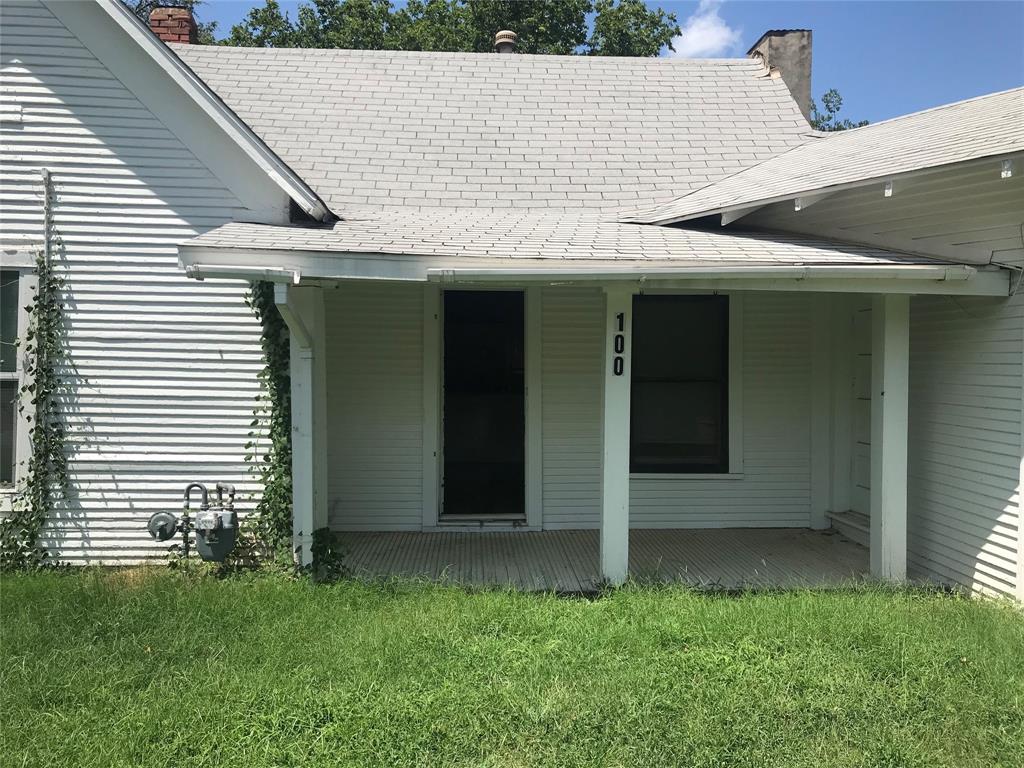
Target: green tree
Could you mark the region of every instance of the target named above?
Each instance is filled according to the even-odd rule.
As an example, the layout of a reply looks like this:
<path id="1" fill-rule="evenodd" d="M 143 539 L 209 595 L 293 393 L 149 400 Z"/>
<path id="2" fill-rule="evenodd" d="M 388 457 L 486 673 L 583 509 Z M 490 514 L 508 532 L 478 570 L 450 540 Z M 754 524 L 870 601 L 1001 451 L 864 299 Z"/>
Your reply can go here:
<path id="1" fill-rule="evenodd" d="M 198 18 L 197 7 L 203 4 L 204 0 L 121 0 L 139 18 L 148 23 L 150 11 L 157 7 L 165 7 L 172 6 L 188 8 L 196 19 L 198 31 L 197 40 L 199 44 L 215 44 L 217 22 L 202 23 Z"/>
<path id="2" fill-rule="evenodd" d="M 223 42 L 229 45 L 247 47 L 297 47 L 296 31 L 286 14 L 282 13 L 277 0 L 267 0 L 263 6 L 250 9 L 244 21 L 232 26 L 229 37 Z"/>
<path id="3" fill-rule="evenodd" d="M 588 43 L 588 53 L 595 55 L 624 56 L 657 56 L 663 47 L 674 50 L 671 40 L 680 32 L 673 14 L 657 9 L 649 9 L 642 0 L 620 0 L 617 6 L 613 0 L 597 0 L 593 32 Z"/>
<path id="4" fill-rule="evenodd" d="M 822 131 L 829 132 L 840 131 L 864 126 L 868 124 L 866 120 L 855 122 L 845 118 L 839 118 L 838 114 L 842 107 L 843 101 L 839 92 L 835 89 L 831 89 L 824 93 L 821 100 L 823 108 L 819 109 L 817 102 L 812 99 L 810 121 L 812 128 Z"/>
<path id="5" fill-rule="evenodd" d="M 282 12 L 277 0 L 264 0 L 264 4 L 252 9 L 242 23 L 233 26 L 225 43 L 242 46 L 305 47 L 487 52 L 493 50 L 494 33 L 505 28 L 517 32 L 517 53 L 622 55 L 655 56 L 679 31 L 674 14 L 648 9 L 641 0 L 410 0 L 402 7 L 394 7 L 388 0 L 315 0 L 301 6 L 295 22 Z M 588 37 L 587 16 L 594 12 L 594 32 Z"/>

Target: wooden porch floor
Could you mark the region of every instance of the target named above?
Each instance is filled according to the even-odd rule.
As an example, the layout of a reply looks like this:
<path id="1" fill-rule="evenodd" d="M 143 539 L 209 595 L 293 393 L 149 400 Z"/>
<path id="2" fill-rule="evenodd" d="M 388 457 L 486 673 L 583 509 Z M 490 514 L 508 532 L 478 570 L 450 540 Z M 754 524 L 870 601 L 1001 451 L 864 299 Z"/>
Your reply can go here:
<path id="1" fill-rule="evenodd" d="M 495 532 L 350 532 L 342 535 L 348 550 L 347 562 L 354 575 L 366 578 L 410 577 L 461 584 L 507 586 L 530 591 L 588 592 L 599 586 L 597 530 L 580 531 Z M 868 550 L 832 531 L 813 531 L 805 529 L 637 529 L 630 532 L 630 575 L 639 581 L 678 582 L 698 587 L 726 589 L 836 585 L 863 578 L 868 570 Z"/>

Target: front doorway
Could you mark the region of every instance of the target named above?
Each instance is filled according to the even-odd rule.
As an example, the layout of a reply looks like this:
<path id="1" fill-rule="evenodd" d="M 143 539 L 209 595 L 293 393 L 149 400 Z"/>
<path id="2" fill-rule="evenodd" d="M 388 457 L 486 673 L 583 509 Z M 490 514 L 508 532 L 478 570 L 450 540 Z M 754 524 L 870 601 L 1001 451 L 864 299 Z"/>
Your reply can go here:
<path id="1" fill-rule="evenodd" d="M 522 291 L 491 290 L 485 291 L 452 290 L 443 293 L 443 416 L 442 519 L 520 519 L 525 517 L 525 326 L 524 295 Z"/>

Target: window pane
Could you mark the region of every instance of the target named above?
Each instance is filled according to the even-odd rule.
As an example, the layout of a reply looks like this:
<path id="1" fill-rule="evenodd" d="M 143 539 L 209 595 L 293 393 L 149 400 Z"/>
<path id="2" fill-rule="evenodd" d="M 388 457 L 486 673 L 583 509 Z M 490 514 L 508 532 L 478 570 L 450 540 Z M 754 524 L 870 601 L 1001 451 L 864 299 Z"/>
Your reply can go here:
<path id="1" fill-rule="evenodd" d="M 16 368 L 16 349 L 18 310 L 18 284 L 19 272 L 11 270 L 2 270 L 0 274 L 0 372 L 14 372 Z"/>
<path id="2" fill-rule="evenodd" d="M 15 464 L 15 425 L 17 409 L 17 382 L 10 380 L 0 381 L 0 485 L 8 485 L 13 483 Z"/>
<path id="3" fill-rule="evenodd" d="M 728 472 L 728 298 L 717 296 L 637 296 L 634 302 L 633 349 L 631 393 L 631 472 Z"/>

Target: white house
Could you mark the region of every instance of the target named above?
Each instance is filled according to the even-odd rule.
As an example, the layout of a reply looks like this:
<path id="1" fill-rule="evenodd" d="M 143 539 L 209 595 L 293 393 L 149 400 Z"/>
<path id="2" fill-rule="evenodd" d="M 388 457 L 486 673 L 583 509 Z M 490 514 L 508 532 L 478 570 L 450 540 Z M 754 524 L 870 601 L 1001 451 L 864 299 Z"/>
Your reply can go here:
<path id="1" fill-rule="evenodd" d="M 1024 428 L 1024 88 L 987 96 L 837 134 L 818 134 L 808 127 L 809 32 L 770 31 L 746 59 L 692 60 L 324 50 L 241 49 L 162 42 L 114 0 L 73 3 L 26 1 L 0 5 L 3 269 L 5 291 L 31 280 L 29 252 L 57 237 L 67 281 L 69 459 L 74 491 L 53 517 L 49 542 L 63 560 L 127 562 L 162 553 L 143 530 L 151 511 L 176 506 L 188 480 L 227 480 L 259 493 L 243 458 L 261 364 L 258 325 L 243 301 L 247 280 L 271 280 L 291 333 L 295 530 L 298 555 L 308 560 L 310 532 L 326 526 L 347 533 L 357 561 L 451 567 L 473 576 L 543 569 L 554 585 L 620 580 L 657 562 L 725 583 L 757 571 L 769 578 L 824 568 L 897 580 L 910 576 L 1024 598 L 1024 535 L 1020 535 Z M 16 481 L 19 419 L 4 405 L 5 480 Z M 20 322 L 4 292 L 5 343 Z M 53 186 L 43 200 L 41 170 Z"/>

